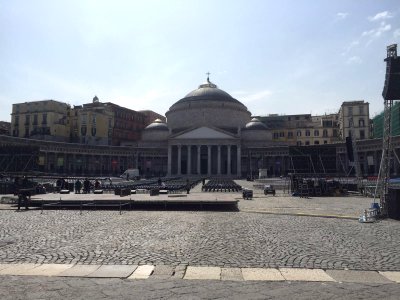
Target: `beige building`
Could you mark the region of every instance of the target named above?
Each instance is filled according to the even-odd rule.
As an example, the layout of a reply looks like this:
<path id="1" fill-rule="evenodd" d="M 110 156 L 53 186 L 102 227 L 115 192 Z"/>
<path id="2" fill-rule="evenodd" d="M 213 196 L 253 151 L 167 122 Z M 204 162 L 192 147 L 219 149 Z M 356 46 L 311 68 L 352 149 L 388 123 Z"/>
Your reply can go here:
<path id="1" fill-rule="evenodd" d="M 347 101 L 343 102 L 339 111 L 339 135 L 342 140 L 349 136 L 349 132 L 351 129 L 351 121 L 353 124 L 353 129 L 355 137 L 358 140 L 369 139 L 371 135 L 370 123 L 369 112 L 369 103 L 362 100 L 359 101 Z"/>
<path id="2" fill-rule="evenodd" d="M 97 97 L 95 97 L 92 103 L 86 104 L 79 106 L 74 106 L 71 116 L 71 142 L 95 145 L 107 145 L 111 144 L 114 124 L 114 116 L 111 106 L 103 103 L 99 102 Z"/>
<path id="3" fill-rule="evenodd" d="M 77 105 L 71 108 L 69 104 L 53 100 L 49 100 L 37 101 L 13 104 L 11 128 L 11 136 L 18 137 L 63 142 L 81 143 L 91 145 L 112 145 L 116 146 L 125 145 L 132 145 L 140 140 L 142 131 L 146 126 L 157 118 L 165 120 L 164 117 L 152 111 L 139 112 L 108 102 L 100 102 L 96 95 L 92 102 L 81 105 Z"/>
<path id="4" fill-rule="evenodd" d="M 337 129 L 338 118 L 338 114 L 331 114 L 319 116 L 312 116 L 309 114 L 300 114 L 298 115 L 273 115 L 258 117 L 267 127 L 271 132 L 272 140 L 275 144 L 292 145 L 302 146 L 307 145 L 311 145 L 330 144 L 338 140 L 338 127 Z"/>
<path id="5" fill-rule="evenodd" d="M 41 101 L 37 101 L 13 104 L 11 119 L 11 132 L 13 136 L 18 137 L 30 138 L 54 141 L 66 142 L 69 141 L 70 135 L 70 126 L 69 119 L 71 111 L 71 108 L 68 104 L 53 100 L 45 100 Z"/>

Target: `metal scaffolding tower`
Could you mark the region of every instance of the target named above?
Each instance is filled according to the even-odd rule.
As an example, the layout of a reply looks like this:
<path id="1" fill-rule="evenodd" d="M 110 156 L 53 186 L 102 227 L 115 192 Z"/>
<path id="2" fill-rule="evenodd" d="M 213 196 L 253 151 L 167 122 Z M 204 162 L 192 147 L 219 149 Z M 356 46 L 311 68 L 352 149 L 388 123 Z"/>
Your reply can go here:
<path id="1" fill-rule="evenodd" d="M 391 118 L 393 103 L 395 99 L 400 99 L 400 59 L 397 55 L 397 44 L 387 46 L 387 56 L 384 61 L 386 62 L 386 72 L 385 83 L 382 95 L 384 99 L 384 117 L 383 140 L 382 154 L 377 185 L 378 193 L 380 196 L 380 208 L 382 217 L 388 217 L 388 190 L 390 175 L 390 168 L 392 151 L 391 134 Z"/>

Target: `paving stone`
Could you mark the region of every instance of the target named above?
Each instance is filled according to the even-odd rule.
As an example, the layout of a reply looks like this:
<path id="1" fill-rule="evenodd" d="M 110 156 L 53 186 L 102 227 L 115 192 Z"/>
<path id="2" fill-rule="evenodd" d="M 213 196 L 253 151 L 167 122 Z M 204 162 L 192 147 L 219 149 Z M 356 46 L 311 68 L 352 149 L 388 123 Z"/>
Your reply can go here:
<path id="1" fill-rule="evenodd" d="M 363 271 L 343 270 L 326 270 L 326 273 L 334 279 L 339 282 L 343 282 L 366 283 L 390 283 L 391 281 L 389 280 L 384 276 L 375 271 Z"/>
<path id="2" fill-rule="evenodd" d="M 287 268 L 279 268 L 279 270 L 283 276 L 286 280 L 295 281 L 334 281 L 334 279 L 326 273 L 325 272 L 324 270 L 320 269 L 307 269 Z"/>
<path id="3" fill-rule="evenodd" d="M 102 265 L 74 265 L 74 266 L 58 274 L 58 276 L 73 277 L 84 277 L 97 270 Z"/>
<path id="4" fill-rule="evenodd" d="M 184 275 L 185 275 L 186 267 L 187 266 L 180 265 L 178 266 L 176 266 L 174 272 L 173 278 L 176 279 L 183 279 Z"/>
<path id="5" fill-rule="evenodd" d="M 383 276 L 390 280 L 394 282 L 400 283 L 400 272 L 390 271 L 380 271 L 379 273 Z"/>
<path id="6" fill-rule="evenodd" d="M 100 267 L 93 272 L 87 275 L 87 277 L 96 278 L 125 278 L 129 276 L 136 270 L 137 266 L 135 265 L 101 265 Z"/>
<path id="7" fill-rule="evenodd" d="M 29 263 L 27 264 L 9 264 L 11 265 L 7 268 L 0 270 L 0 275 L 23 275 L 33 269 L 40 266 L 40 264 L 33 264 Z"/>
<path id="8" fill-rule="evenodd" d="M 221 268 L 221 280 L 241 281 L 243 280 L 243 278 L 242 273 L 240 268 Z"/>
<path id="9" fill-rule="evenodd" d="M 39 266 L 25 271 L 23 275 L 42 276 L 56 276 L 62 272 L 67 270 L 74 266 L 71 264 L 43 264 Z"/>
<path id="10" fill-rule="evenodd" d="M 16 241 L 0 247 L 0 264 L 29 263 L 33 264 L 136 265 L 164 265 L 216 266 L 226 268 L 286 268 L 370 270 L 400 271 L 400 250 L 398 252 L 400 223 L 391 220 L 365 225 L 352 220 L 234 212 L 192 211 L 126 211 L 121 215 L 116 211 L 85 211 L 81 214 L 72 210 L 47 210 L 42 214 L 35 210 L 19 214 L 0 209 L 0 240 Z M 372 199 L 347 197 L 342 199 L 320 197 L 307 200 L 307 206 L 303 202 L 297 205 L 305 209 L 309 206 L 315 210 L 322 206 L 344 211 L 349 207 L 369 207 Z M 290 209 L 296 203 L 290 196 L 274 201 L 274 205 L 287 205 Z M 246 203 L 254 202 L 254 206 L 271 205 L 264 197 Z M 175 272 L 174 278 L 182 278 L 182 270 Z"/>
<path id="11" fill-rule="evenodd" d="M 11 265 L 9 264 L 0 264 L 0 270 L 2 270 L 7 268 Z"/>
<path id="12" fill-rule="evenodd" d="M 285 280 L 281 273 L 277 269 L 269 268 L 243 268 L 241 269 L 244 280 L 249 281 L 247 280 L 268 281 L 281 281 Z"/>
<path id="13" fill-rule="evenodd" d="M 204 280 L 209 279 L 220 280 L 221 276 L 221 268 L 217 267 L 202 267 L 188 266 L 185 273 L 184 279 L 191 279 L 189 280 L 195 279 Z"/>
<path id="14" fill-rule="evenodd" d="M 173 276 L 174 274 L 174 267 L 166 265 L 156 265 L 154 270 L 151 276 L 153 278 L 159 278 L 157 279 L 165 278 L 169 278 Z"/>
<path id="15" fill-rule="evenodd" d="M 142 266 L 138 266 L 137 268 L 130 277 L 127 278 L 129 279 L 147 279 L 152 273 L 155 267 L 152 265 L 140 265 Z"/>

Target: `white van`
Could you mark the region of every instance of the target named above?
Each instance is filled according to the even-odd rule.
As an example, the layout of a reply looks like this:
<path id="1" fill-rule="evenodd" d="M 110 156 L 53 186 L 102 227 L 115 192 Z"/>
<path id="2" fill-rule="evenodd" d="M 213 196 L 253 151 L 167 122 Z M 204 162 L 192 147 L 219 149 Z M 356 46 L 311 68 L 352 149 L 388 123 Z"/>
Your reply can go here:
<path id="1" fill-rule="evenodd" d="M 128 169 L 121 175 L 119 176 L 124 179 L 128 179 L 132 180 L 133 179 L 138 179 L 140 177 L 139 173 L 139 169 Z"/>

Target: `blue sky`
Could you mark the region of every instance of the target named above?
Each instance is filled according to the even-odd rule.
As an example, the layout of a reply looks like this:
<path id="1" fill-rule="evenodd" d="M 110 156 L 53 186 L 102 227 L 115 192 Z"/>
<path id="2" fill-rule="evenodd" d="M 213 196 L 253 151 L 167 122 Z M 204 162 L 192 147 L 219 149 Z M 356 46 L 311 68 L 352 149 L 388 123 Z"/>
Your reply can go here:
<path id="1" fill-rule="evenodd" d="M 254 115 L 311 113 L 315 115 L 336 112 L 344 100 L 365 100 L 370 102 L 370 117 L 383 110 L 382 88 L 384 83 L 386 46 L 393 43 L 400 43 L 400 1 L 353 0 L 231 1 L 216 0 L 212 1 L 171 0 L 157 1 L 89 1 L 79 0 L 36 1 L 0 0 L 0 120 L 9 121 L 13 103 L 49 99 L 53 99 L 75 105 L 90 102 L 96 94 L 102 102 L 108 101 L 136 110 L 149 109 L 164 114 L 171 105 L 204 82 L 209 70 L 211 81 L 246 105 Z"/>

